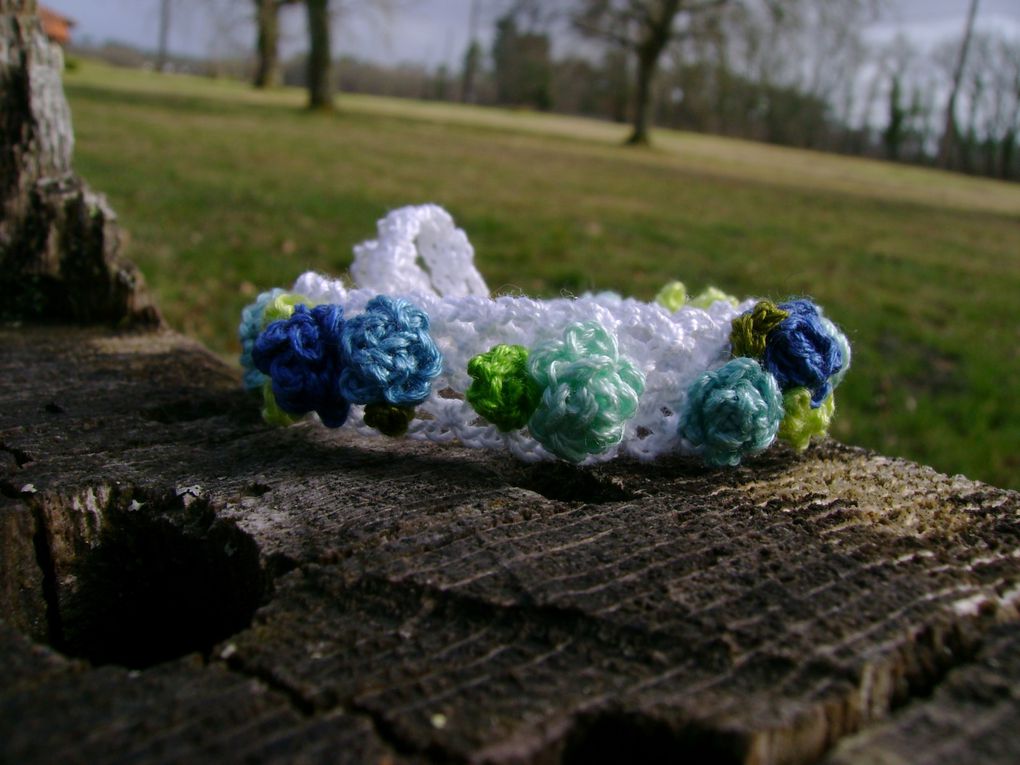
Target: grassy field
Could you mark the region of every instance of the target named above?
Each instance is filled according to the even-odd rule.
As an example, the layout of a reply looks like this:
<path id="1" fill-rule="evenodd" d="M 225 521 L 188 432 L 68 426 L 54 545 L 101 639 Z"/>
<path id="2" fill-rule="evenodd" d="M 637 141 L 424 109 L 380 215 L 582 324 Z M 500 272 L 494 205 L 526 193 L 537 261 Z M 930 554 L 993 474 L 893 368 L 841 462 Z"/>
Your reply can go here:
<path id="1" fill-rule="evenodd" d="M 695 290 L 712 283 L 730 292 L 775 297 L 809 294 L 822 303 L 855 344 L 854 368 L 839 392 L 836 437 L 1016 489 L 1020 482 L 1020 187 L 918 169 L 689 134 L 659 132 L 653 151 L 622 148 L 622 126 L 554 116 L 363 97 L 341 97 L 336 115 L 305 114 L 299 91 L 258 94 L 242 84 L 110 69 L 86 62 L 65 78 L 77 130 L 77 171 L 109 196 L 132 240 L 128 251 L 145 273 L 170 323 L 226 354 L 236 352 L 234 332 L 240 308 L 260 289 L 287 284 L 308 267 L 340 274 L 350 263 L 352 245 L 374 235 L 375 220 L 394 207 L 431 200 L 448 208 L 476 246 L 478 264 L 493 290 L 518 289 L 537 296 L 606 288 L 648 299 L 666 281 L 679 277 Z"/>

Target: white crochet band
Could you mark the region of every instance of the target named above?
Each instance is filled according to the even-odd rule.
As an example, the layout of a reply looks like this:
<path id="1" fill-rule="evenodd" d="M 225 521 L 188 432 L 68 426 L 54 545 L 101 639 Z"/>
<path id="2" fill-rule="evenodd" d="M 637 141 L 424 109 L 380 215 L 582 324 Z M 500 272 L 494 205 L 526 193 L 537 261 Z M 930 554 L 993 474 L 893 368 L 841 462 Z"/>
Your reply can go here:
<path id="1" fill-rule="evenodd" d="M 609 293 L 543 300 L 514 296 L 491 297 L 487 286 L 474 265 L 474 251 L 464 232 L 456 227 L 449 213 L 436 205 L 422 205 L 395 210 L 378 223 L 378 238 L 355 247 L 351 274 L 357 286 L 348 290 L 342 281 L 311 272 L 299 276 L 292 289 L 314 303 L 341 304 L 347 318 L 362 313 L 370 300 L 380 294 L 407 299 L 428 315 L 431 335 L 444 357 L 442 373 L 433 382 L 431 394 L 418 408 L 406 437 L 441 442 L 457 442 L 471 448 L 506 449 L 525 462 L 557 459 L 524 428 L 505 433 L 483 419 L 463 397 L 472 381 L 467 372 L 469 360 L 499 344 L 516 344 L 530 348 L 561 337 L 567 325 L 594 320 L 615 337 L 621 357 L 626 357 L 644 374 L 644 386 L 635 415 L 626 422 L 622 440 L 600 453 L 589 456 L 585 462 L 601 462 L 623 455 L 645 460 L 672 453 L 693 451 L 678 433 L 678 418 L 691 384 L 706 371 L 718 367 L 729 358 L 731 323 L 736 317 L 752 309 L 757 301 L 750 299 L 736 305 L 721 299 L 704 308 L 685 306 L 673 312 L 656 303 L 647 303 Z M 363 423 L 363 407 L 353 406 L 347 421 L 360 432 L 377 435 L 377 431 Z"/>

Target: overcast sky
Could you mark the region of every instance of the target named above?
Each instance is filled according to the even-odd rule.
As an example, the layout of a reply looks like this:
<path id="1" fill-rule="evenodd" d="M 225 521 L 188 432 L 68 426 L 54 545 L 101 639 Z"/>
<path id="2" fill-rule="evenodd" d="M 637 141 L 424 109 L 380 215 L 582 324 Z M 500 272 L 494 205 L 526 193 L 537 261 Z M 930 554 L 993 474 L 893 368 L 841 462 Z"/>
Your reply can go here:
<path id="1" fill-rule="evenodd" d="M 384 63 L 414 62 L 435 66 L 443 62 L 456 66 L 467 43 L 471 0 L 418 0 L 402 4 L 401 10 L 388 19 L 368 12 L 337 26 L 335 52 Z M 197 56 L 217 55 L 226 56 L 247 52 L 252 44 L 253 32 L 249 22 L 251 0 L 172 0 L 180 6 L 171 26 L 170 49 L 175 53 Z M 47 5 L 77 20 L 76 41 L 97 43 L 114 40 L 149 49 L 156 48 L 159 0 L 44 0 Z M 871 32 L 876 39 L 889 39 L 900 31 L 922 46 L 960 33 L 969 0 L 890 0 L 891 9 L 887 18 Z M 980 0 L 978 28 L 1003 30 L 1020 40 L 1020 0 Z M 304 47 L 303 17 L 300 9 L 286 10 L 285 50 L 293 51 Z M 488 42 L 494 21 L 508 0 L 479 0 L 481 7 L 479 30 L 482 40 Z M 208 10 L 213 7 L 221 9 L 214 14 Z"/>

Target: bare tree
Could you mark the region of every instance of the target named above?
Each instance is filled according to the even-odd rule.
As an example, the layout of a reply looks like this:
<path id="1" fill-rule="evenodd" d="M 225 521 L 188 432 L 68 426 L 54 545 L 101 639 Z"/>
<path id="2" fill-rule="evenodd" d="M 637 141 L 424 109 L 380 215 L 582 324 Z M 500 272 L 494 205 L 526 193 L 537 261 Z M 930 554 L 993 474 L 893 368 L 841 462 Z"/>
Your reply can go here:
<path id="1" fill-rule="evenodd" d="M 328 110 L 333 108 L 333 90 L 331 72 L 331 33 L 329 0 L 306 0 L 309 36 L 308 70 L 307 74 L 309 101 L 309 108 L 316 110 Z"/>
<path id="2" fill-rule="evenodd" d="M 946 107 L 943 133 L 939 144 L 938 163 L 943 167 L 948 167 L 952 164 L 957 138 L 956 104 L 966 65 L 968 51 L 973 33 L 974 23 L 978 8 L 979 0 L 971 0 L 962 40 Z"/>
<path id="3" fill-rule="evenodd" d="M 732 0 L 583 0 L 574 18 L 575 27 L 584 35 L 609 42 L 632 53 L 636 59 L 636 79 L 634 97 L 633 130 L 627 144 L 648 144 L 651 109 L 652 84 L 663 52 L 670 43 L 689 29 L 692 19 L 718 10 Z"/>
<path id="4" fill-rule="evenodd" d="M 160 0 L 159 21 L 159 31 L 157 57 L 155 67 L 157 71 L 162 72 L 166 70 L 168 58 L 168 43 L 169 29 L 171 21 L 171 8 L 172 0 Z"/>
<path id="5" fill-rule="evenodd" d="M 1001 34 L 974 32 L 968 63 L 960 88 L 961 106 L 965 116 L 958 126 L 959 133 L 957 137 L 960 166 L 964 171 L 1009 178 L 1013 171 L 1013 160 L 1020 117 L 1020 41 L 1010 40 Z"/>
<path id="6" fill-rule="evenodd" d="M 482 58 L 482 48 L 478 41 L 479 5 L 477 0 L 472 0 L 470 8 L 469 25 L 469 43 L 464 55 L 460 99 L 465 103 L 474 103 L 477 97 L 476 88 L 476 81 Z"/>
<path id="7" fill-rule="evenodd" d="M 365 10 L 374 11 L 378 19 L 388 19 L 393 10 L 402 0 L 305 0 L 307 14 L 309 38 L 309 50 L 307 68 L 307 82 L 309 97 L 308 106 L 314 110 L 330 110 L 333 106 L 333 94 L 332 27 L 335 19 L 357 10 Z"/>
<path id="8" fill-rule="evenodd" d="M 254 86 L 258 88 L 274 87 L 280 84 L 279 39 L 279 13 L 284 6 L 296 3 L 300 0 L 254 0 L 257 36 L 256 45 L 256 67 L 254 77 Z"/>

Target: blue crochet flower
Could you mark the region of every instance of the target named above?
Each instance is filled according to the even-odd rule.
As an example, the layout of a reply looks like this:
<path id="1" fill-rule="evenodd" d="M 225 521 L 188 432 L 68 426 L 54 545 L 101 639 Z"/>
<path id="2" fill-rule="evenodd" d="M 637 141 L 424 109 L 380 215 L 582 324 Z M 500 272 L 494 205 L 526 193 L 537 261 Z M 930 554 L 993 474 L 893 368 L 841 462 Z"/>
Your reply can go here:
<path id="1" fill-rule="evenodd" d="M 295 416 L 314 410 L 327 427 L 340 427 L 348 416 L 350 404 L 338 388 L 342 365 L 340 346 L 340 336 L 345 323 L 342 308 L 337 305 L 320 305 L 310 309 L 304 305 L 297 305 L 289 319 L 272 322 L 257 338 L 252 355 L 256 367 L 271 378 L 273 394 L 280 409 Z"/>
<path id="2" fill-rule="evenodd" d="M 429 333 L 429 320 L 425 312 L 407 301 L 379 295 L 367 304 L 365 312 L 346 322 L 340 338 L 343 366 L 339 383 L 342 395 L 354 404 L 370 404 L 386 403 L 397 406 L 417 406 L 430 396 L 432 380 L 442 372 L 443 357 Z"/>
<path id="3" fill-rule="evenodd" d="M 239 362 L 244 370 L 243 382 L 246 389 L 253 390 L 261 388 L 265 381 L 265 375 L 256 368 L 251 355 L 258 335 L 262 332 L 264 312 L 267 306 L 280 295 L 284 293 L 283 289 L 278 288 L 261 293 L 254 302 L 245 307 L 242 311 L 238 334 L 242 349 Z"/>
<path id="4" fill-rule="evenodd" d="M 687 399 L 681 411 L 679 432 L 698 452 L 708 464 L 715 466 L 737 466 L 743 457 L 765 450 L 774 440 L 783 417 L 783 398 L 776 380 L 753 359 L 742 357 L 730 361 L 719 369 L 703 373 L 689 388 Z"/>
<path id="5" fill-rule="evenodd" d="M 762 361 L 764 368 L 775 377 L 783 391 L 803 386 L 811 391 L 811 406 L 817 408 L 833 389 L 829 378 L 838 373 L 844 364 L 838 341 L 829 332 L 817 307 L 811 301 L 801 299 L 780 304 L 779 308 L 791 314 L 769 333 Z"/>

